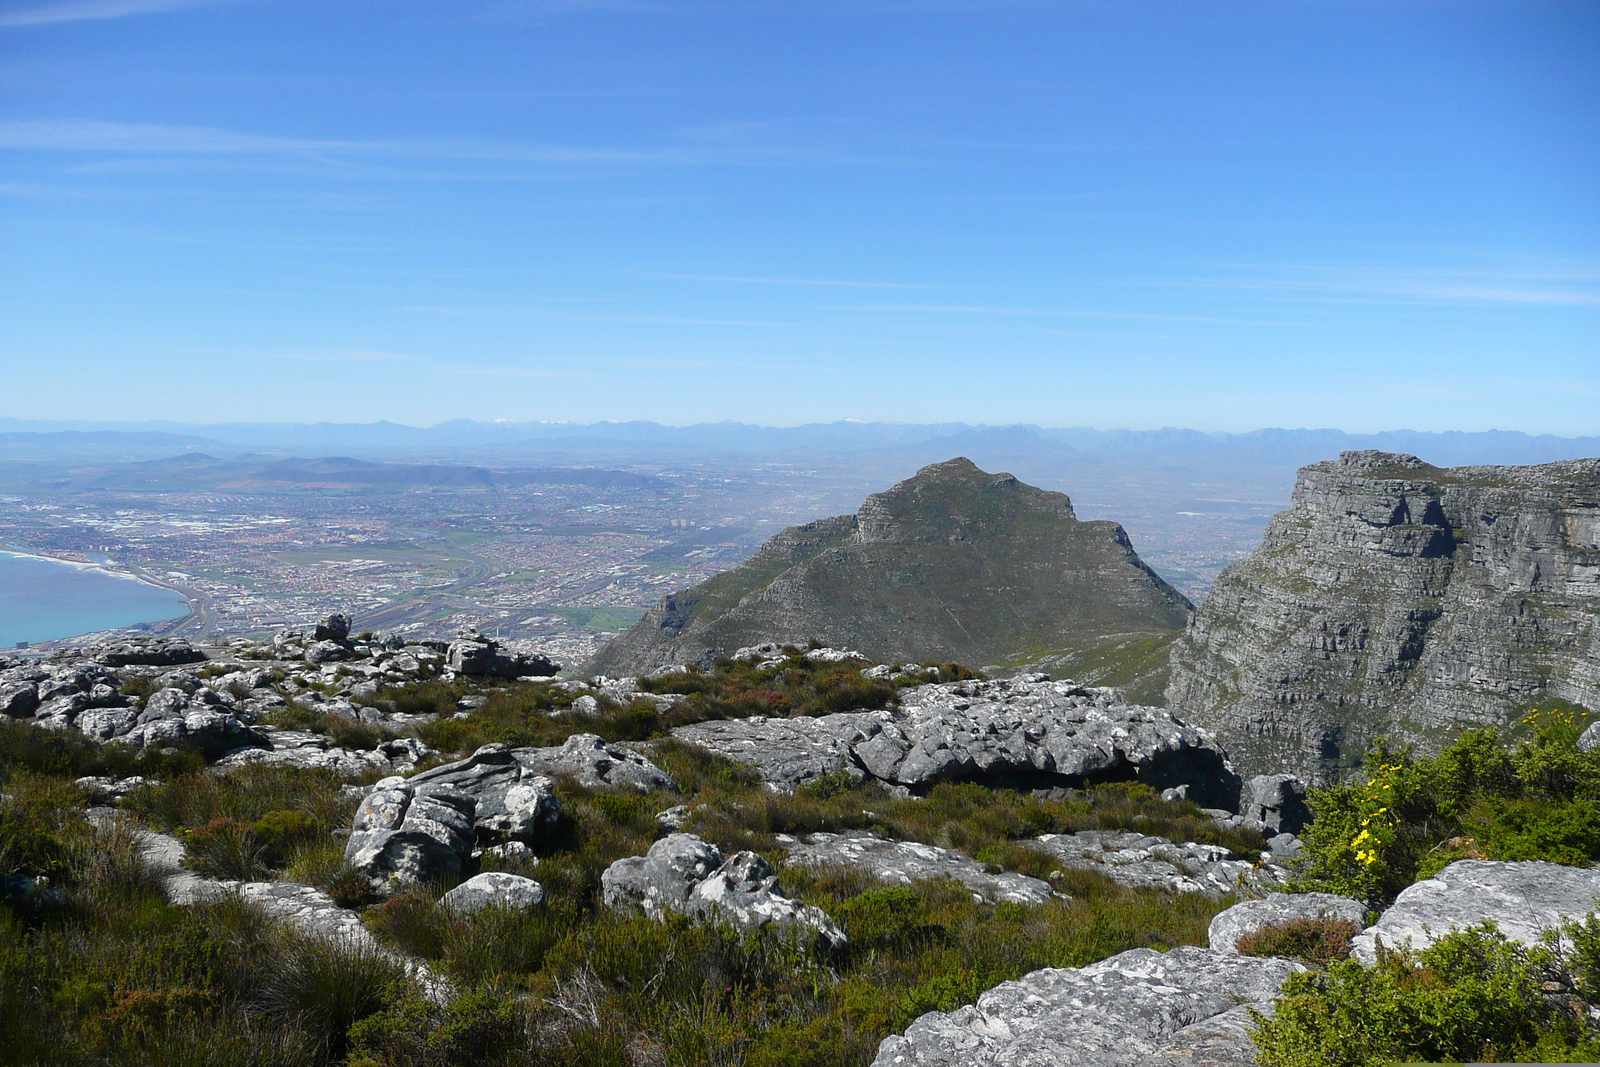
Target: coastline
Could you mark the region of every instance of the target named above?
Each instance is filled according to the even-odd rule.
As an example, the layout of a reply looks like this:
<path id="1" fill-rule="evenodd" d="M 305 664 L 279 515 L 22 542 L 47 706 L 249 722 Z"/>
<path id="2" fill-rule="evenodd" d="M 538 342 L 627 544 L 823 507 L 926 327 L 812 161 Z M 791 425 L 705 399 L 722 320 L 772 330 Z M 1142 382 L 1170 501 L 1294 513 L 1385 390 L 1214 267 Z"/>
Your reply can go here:
<path id="1" fill-rule="evenodd" d="M 96 630 L 33 642 L 41 646 L 73 641 L 92 633 L 106 633 L 136 629 L 157 633 L 174 633 L 205 617 L 204 599 L 194 591 L 170 581 L 149 576 L 141 568 L 130 567 L 126 569 L 77 559 L 65 558 L 34 550 L 0 545 L 0 555 L 44 561 L 127 581 L 142 586 L 174 593 L 183 598 L 185 610 L 184 614 L 105 631 Z"/>

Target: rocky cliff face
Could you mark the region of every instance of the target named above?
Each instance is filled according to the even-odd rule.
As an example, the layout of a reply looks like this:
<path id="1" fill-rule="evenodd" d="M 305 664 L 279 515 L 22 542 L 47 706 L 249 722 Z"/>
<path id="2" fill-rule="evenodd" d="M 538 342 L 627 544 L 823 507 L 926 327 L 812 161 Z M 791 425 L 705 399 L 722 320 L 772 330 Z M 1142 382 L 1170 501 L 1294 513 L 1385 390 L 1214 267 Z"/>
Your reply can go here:
<path id="1" fill-rule="evenodd" d="M 1511 724 L 1515 715 L 1554 698 L 1600 711 L 1600 459 L 1521 467 L 1435 468 L 1412 456 L 1363 450 L 1302 469 L 1290 508 L 1274 519 L 1258 551 L 1224 571 L 1173 653 L 1167 704 L 1174 714 L 1212 731 L 1244 772 L 1287 770 L 1318 781 L 1343 775 L 1374 737 L 1384 734 L 1431 751 L 1460 728 Z"/>
<path id="2" fill-rule="evenodd" d="M 1063 654 L 1052 666 L 1083 680 L 1125 685 L 1145 676 L 1186 621 L 1192 605 L 1141 561 L 1118 523 L 1078 521 L 1067 496 L 1026 485 L 1008 474 L 989 474 L 960 458 L 929 466 L 885 492 L 869 497 L 856 515 L 827 519 L 782 531 L 748 562 L 691 589 L 666 597 L 635 626 L 603 649 L 586 669 L 589 673 L 640 674 L 674 663 L 704 663 L 738 648 L 773 641 L 803 643 L 810 640 L 851 648 L 879 661 L 954 660 L 975 665 L 1021 664 Z"/>

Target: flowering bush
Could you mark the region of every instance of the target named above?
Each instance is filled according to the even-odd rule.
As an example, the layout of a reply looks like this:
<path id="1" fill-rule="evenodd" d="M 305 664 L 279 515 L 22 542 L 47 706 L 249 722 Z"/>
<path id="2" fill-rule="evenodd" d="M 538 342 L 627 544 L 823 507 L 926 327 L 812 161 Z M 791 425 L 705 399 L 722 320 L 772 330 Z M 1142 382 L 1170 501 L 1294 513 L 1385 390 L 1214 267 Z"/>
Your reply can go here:
<path id="1" fill-rule="evenodd" d="M 1509 748 L 1496 730 L 1469 730 L 1435 758 L 1417 758 L 1409 748 L 1395 750 L 1381 739 L 1366 756 L 1367 778 L 1312 791 L 1308 800 L 1317 818 L 1304 835 L 1312 861 L 1306 875 L 1307 886 L 1357 896 L 1377 908 L 1386 905 L 1403 888 L 1461 858 L 1538 859 L 1584 867 L 1600 858 L 1600 754 L 1577 749 L 1583 718 L 1570 711 L 1534 711 L 1521 721 L 1528 736 Z"/>

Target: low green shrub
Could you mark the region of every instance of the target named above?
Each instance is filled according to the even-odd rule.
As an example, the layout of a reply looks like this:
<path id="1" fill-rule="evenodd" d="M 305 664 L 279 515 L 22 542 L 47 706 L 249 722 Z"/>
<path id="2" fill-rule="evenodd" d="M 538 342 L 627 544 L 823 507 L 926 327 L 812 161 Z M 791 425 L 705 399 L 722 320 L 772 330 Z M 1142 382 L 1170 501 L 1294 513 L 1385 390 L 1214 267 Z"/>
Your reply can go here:
<path id="1" fill-rule="evenodd" d="M 6 791 L 0 798 L 0 872 L 61 880 L 71 878 L 72 849 L 91 835 L 91 828 L 82 815 L 80 793 L 70 781 L 30 771 L 9 773 L 5 783 Z"/>
<path id="2" fill-rule="evenodd" d="M 694 668 L 642 680 L 641 685 L 647 692 L 685 696 L 669 715 L 670 725 L 754 715 L 809 716 L 886 707 L 895 702 L 904 683 L 861 677 L 866 660 L 824 663 L 807 660 L 803 649 L 789 647 L 781 663 L 764 668 L 753 662 L 718 661 L 711 671 Z M 945 665 L 951 673 L 974 677 L 973 673 L 952 663 Z"/>
<path id="3" fill-rule="evenodd" d="M 341 795 L 342 780 L 331 771 L 262 764 L 243 767 L 225 774 L 195 773 L 138 788 L 125 799 L 122 809 L 164 830 L 204 826 L 219 818 L 254 823 L 271 813 L 302 812 L 319 831 L 348 826 L 359 800 Z"/>
<path id="4" fill-rule="evenodd" d="M 1366 757 L 1367 778 L 1312 791 L 1307 799 L 1316 817 L 1303 836 L 1311 862 L 1305 873 L 1305 886 L 1356 896 L 1376 908 L 1386 906 L 1403 888 L 1461 858 L 1541 860 L 1586 866 L 1600 857 L 1600 753 L 1577 749 L 1578 718 L 1567 713 L 1534 713 L 1523 720 L 1531 735 L 1514 747 L 1506 748 L 1497 730 L 1468 730 L 1435 758 L 1419 758 L 1408 748 L 1397 751 L 1381 740 Z"/>
<path id="5" fill-rule="evenodd" d="M 389 1008 L 402 999 L 408 978 L 403 964 L 376 950 L 349 943 L 337 943 L 319 938 L 304 938 L 291 941 L 252 993 L 252 999 L 272 1017 L 291 1020 L 323 1050 L 326 1060 L 339 1061 L 347 1052 L 349 1031 L 356 1022 Z"/>
<path id="6" fill-rule="evenodd" d="M 527 1008 L 491 990 L 479 989 L 456 997 L 442 1007 L 420 997 L 412 997 L 356 1023 L 350 1031 L 350 1067 L 477 1067 L 530 1062 L 529 1047 L 536 1039 Z"/>
<path id="7" fill-rule="evenodd" d="M 74 779 L 86 776 L 128 777 L 135 775 L 157 778 L 170 778 L 199 770 L 205 763 L 203 754 L 196 749 L 152 750 L 138 751 L 122 745 L 101 745 L 73 731 L 51 731 L 30 723 L 18 722 L 0 715 L 0 764 L 10 772 L 22 770 L 53 777 Z"/>
<path id="8" fill-rule="evenodd" d="M 1254 1011 L 1253 1035 L 1265 1067 L 1384 1067 L 1394 1062 L 1524 1061 L 1531 1058 L 1570 1063 L 1579 1054 L 1588 1062 L 1600 1055 L 1600 1042 L 1569 1012 L 1560 1012 L 1544 997 L 1544 984 L 1556 976 L 1559 960 L 1548 947 L 1526 947 L 1501 936 L 1490 923 L 1448 935 L 1420 952 L 1385 952 L 1373 968 L 1349 959 L 1290 977 L 1270 1019 Z"/>

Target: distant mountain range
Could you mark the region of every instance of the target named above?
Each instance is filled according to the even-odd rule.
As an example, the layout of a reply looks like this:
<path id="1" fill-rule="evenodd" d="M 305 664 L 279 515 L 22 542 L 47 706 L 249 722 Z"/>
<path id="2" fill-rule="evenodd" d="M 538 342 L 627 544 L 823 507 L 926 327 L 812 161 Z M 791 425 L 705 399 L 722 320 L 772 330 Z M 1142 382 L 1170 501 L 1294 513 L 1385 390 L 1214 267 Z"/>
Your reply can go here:
<path id="1" fill-rule="evenodd" d="M 1563 437 L 1507 431 L 1459 432 L 1390 431 L 1360 435 L 1332 429 L 1266 429 L 1236 434 L 1169 428 L 1145 431 L 1025 426 L 993 427 L 954 423 L 921 424 L 844 421 L 788 427 L 770 427 L 734 422 L 673 426 L 643 421 L 582 424 L 534 422 L 512 423 L 454 420 L 423 428 L 387 422 L 365 424 L 237 423 L 220 424 L 43 422 L 0 418 L 0 451 L 13 454 L 119 448 L 144 451 L 180 449 L 343 452 L 356 455 L 457 454 L 489 449 L 519 452 L 646 456 L 669 452 L 739 454 L 920 452 L 935 441 L 942 456 L 999 450 L 1087 457 L 1098 455 L 1192 462 L 1229 461 L 1255 465 L 1296 467 L 1328 458 L 1344 450 L 1371 449 L 1417 454 L 1439 464 L 1529 464 L 1600 455 L 1600 436 Z"/>
<path id="2" fill-rule="evenodd" d="M 648 488 L 666 485 L 663 480 L 647 474 L 599 468 L 519 468 L 504 470 L 462 465 L 377 462 L 338 456 L 307 459 L 243 454 L 222 459 L 204 452 L 185 452 L 156 459 L 106 463 L 77 467 L 48 479 L 51 489 L 97 489 L 147 492 L 248 491 L 319 488 L 354 489 L 361 488 L 394 489 L 425 486 L 460 488 L 483 488 L 534 485 L 583 485 L 601 488 Z"/>

